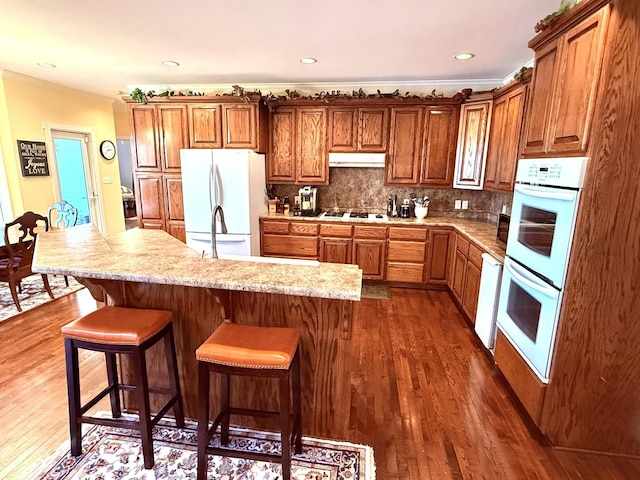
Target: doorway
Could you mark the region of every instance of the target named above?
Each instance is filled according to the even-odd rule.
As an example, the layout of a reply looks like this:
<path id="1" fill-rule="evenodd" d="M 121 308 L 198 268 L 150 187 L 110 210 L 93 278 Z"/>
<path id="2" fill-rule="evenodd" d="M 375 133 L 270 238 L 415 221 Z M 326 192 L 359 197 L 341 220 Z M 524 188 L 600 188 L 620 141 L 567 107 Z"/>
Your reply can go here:
<path id="1" fill-rule="evenodd" d="M 91 135 L 88 133 L 51 129 L 51 139 L 54 149 L 55 170 L 51 175 L 58 180 L 54 184 L 54 195 L 56 201 L 65 200 L 78 209 L 78 225 L 92 223 L 102 232 L 102 218 L 97 186 L 95 168 L 90 155 Z"/>

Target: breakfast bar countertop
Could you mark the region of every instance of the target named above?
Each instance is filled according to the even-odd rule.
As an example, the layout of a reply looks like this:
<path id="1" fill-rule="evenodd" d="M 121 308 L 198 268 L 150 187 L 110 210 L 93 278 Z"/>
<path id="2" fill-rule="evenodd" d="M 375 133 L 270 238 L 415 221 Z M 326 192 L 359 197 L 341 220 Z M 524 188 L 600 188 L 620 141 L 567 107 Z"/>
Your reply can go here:
<path id="1" fill-rule="evenodd" d="M 427 217 L 423 219 L 393 217 L 382 219 L 366 219 L 334 217 L 311 217 L 276 214 L 264 214 L 259 218 L 264 219 L 337 223 L 369 224 L 395 226 L 416 226 L 439 227 L 450 227 L 465 235 L 491 255 L 502 262 L 506 254 L 504 244 L 496 240 L 496 225 L 492 223 L 462 218 L 440 217 Z"/>
<path id="2" fill-rule="evenodd" d="M 294 265 L 263 262 L 243 261 L 203 258 L 196 252 L 165 232 L 151 229 L 134 229 L 105 237 L 92 225 L 82 225 L 65 229 L 39 233 L 32 269 L 37 273 L 70 275 L 76 277 L 208 288 L 238 291 L 257 292 L 356 301 L 360 300 L 362 281 L 362 271 L 355 265 L 320 263 L 316 265 Z"/>

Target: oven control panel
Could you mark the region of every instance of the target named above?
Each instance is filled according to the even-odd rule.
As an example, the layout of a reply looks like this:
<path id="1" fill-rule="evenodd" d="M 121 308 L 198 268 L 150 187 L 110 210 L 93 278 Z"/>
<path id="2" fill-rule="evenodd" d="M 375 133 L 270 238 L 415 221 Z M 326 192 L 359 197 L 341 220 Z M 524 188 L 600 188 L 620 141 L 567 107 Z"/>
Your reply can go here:
<path id="1" fill-rule="evenodd" d="M 578 189 L 582 187 L 586 168 L 587 157 L 568 157 L 564 158 L 519 159 L 516 177 L 516 182 L 537 185 L 544 185 Z"/>

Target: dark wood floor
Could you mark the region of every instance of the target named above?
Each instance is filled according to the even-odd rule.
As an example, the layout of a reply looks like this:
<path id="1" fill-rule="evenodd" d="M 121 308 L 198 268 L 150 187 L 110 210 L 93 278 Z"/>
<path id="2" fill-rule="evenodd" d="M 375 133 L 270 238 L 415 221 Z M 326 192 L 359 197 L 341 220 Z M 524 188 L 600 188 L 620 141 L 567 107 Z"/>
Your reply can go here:
<path id="1" fill-rule="evenodd" d="M 640 479 L 640 462 L 593 454 L 568 452 L 553 449 L 527 424 L 499 374 L 446 292 L 392 289 L 392 300 L 362 300 L 355 307 L 351 377 L 344 380 L 352 385 L 348 432 L 339 432 L 345 440 L 374 446 L 378 480 L 478 479 Z M 31 479 L 41 462 L 67 439 L 67 414 L 62 341 L 59 326 L 97 306 L 85 290 L 0 323 L 0 479 Z M 89 353 L 81 356 L 82 388 L 87 397 L 104 386 L 105 376 L 102 356 Z M 94 409 L 109 409 L 107 403 Z"/>

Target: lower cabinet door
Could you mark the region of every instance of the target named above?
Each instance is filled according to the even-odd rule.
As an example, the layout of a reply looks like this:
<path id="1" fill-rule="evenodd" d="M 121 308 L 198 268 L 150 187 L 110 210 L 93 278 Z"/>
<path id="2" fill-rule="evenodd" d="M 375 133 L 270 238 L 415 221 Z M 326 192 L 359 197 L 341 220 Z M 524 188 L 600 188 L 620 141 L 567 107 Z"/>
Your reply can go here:
<path id="1" fill-rule="evenodd" d="M 481 272 L 481 269 L 469 261 L 467 265 L 464 287 L 464 291 L 462 305 L 465 312 L 474 324 L 475 322 L 476 312 L 477 308 L 479 292 Z"/>
<path id="2" fill-rule="evenodd" d="M 452 282 L 451 289 L 456 299 L 460 302 L 462 301 L 464 290 L 465 275 L 467 262 L 467 258 L 460 251 L 456 250 L 456 254 L 454 259 L 453 272 L 453 277 Z"/>
<path id="3" fill-rule="evenodd" d="M 320 261 L 325 262 L 347 264 L 351 263 L 352 241 L 351 239 L 341 238 L 320 238 Z"/>
<path id="4" fill-rule="evenodd" d="M 362 278 L 374 280 L 384 280 L 384 268 L 385 244 L 385 240 L 359 240 L 357 239 L 353 241 L 353 263 L 357 264 L 362 270 Z"/>

